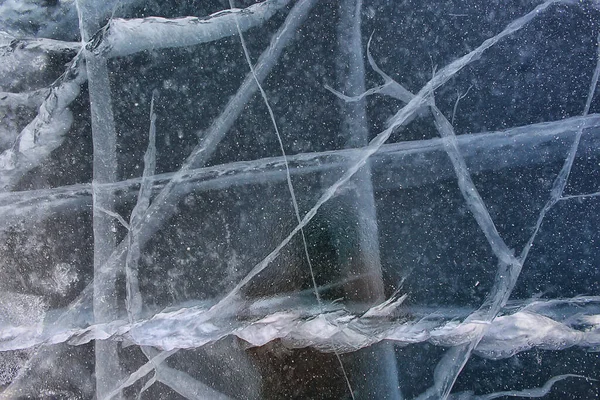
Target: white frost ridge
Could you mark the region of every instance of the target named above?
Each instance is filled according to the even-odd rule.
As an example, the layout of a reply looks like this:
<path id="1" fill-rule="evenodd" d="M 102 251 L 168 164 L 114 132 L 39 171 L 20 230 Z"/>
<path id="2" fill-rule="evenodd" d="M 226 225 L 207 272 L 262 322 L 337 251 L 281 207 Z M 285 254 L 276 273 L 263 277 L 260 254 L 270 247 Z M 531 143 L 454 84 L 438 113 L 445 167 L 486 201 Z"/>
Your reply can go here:
<path id="1" fill-rule="evenodd" d="M 254 346 L 261 346 L 279 338 L 289 347 L 313 347 L 326 351 L 352 352 L 384 340 L 394 341 L 398 345 L 426 342 L 441 346 L 455 346 L 470 342 L 478 333 L 482 323 L 488 326 L 486 333 L 475 349 L 475 353 L 485 358 L 494 359 L 506 358 L 534 347 L 558 351 L 575 345 L 595 352 L 600 347 L 600 297 L 581 297 L 563 300 L 537 301 L 521 307 L 514 313 L 498 317 L 490 323 L 466 318 L 459 322 L 451 316 L 466 313 L 461 309 L 440 310 L 434 309 L 413 313 L 400 308 L 405 296 L 383 303 L 385 307 L 375 306 L 359 317 L 334 304 L 324 305 L 324 313 L 319 307 L 285 306 L 295 303 L 286 302 L 285 298 L 260 301 L 242 307 L 250 314 L 245 318 L 234 315 L 232 311 L 219 314 L 210 313 L 210 306 L 202 305 L 159 313 L 150 318 L 131 323 L 124 320 L 86 326 L 67 328 L 50 323 L 39 323 L 34 326 L 15 326 L 5 325 L 0 328 L 0 351 L 26 349 L 42 344 L 68 343 L 78 345 L 94 340 L 126 340 L 135 344 L 169 350 L 200 347 L 229 335 L 234 335 Z M 203 320 L 200 324 L 193 322 Z"/>
<path id="2" fill-rule="evenodd" d="M 151 17 L 140 19 L 112 19 L 108 25 L 97 33 L 87 48 L 98 55 L 109 57 L 124 56 L 145 50 L 176 47 L 191 46 L 216 40 L 237 34 L 236 17 L 242 31 L 261 25 L 279 10 L 288 4 L 290 0 L 270 0 L 250 6 L 247 8 L 221 11 L 204 18 L 192 17 L 169 19 L 158 17 Z"/>

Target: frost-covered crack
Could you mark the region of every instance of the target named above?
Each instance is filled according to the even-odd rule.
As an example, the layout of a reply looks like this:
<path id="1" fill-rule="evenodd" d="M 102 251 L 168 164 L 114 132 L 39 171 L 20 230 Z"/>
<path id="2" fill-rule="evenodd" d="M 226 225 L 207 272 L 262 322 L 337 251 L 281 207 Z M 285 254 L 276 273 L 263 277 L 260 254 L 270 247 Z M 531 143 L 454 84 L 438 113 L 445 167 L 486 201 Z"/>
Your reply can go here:
<path id="1" fill-rule="evenodd" d="M 91 40 L 87 47 L 95 54 L 107 57 L 120 57 L 147 50 L 191 46 L 217 40 L 237 34 L 236 20 L 242 32 L 261 25 L 286 6 L 291 0 L 267 0 L 255 4 L 243 9 L 233 9 L 221 11 L 206 17 L 188 17 L 171 19 L 156 17 L 151 17 L 140 19 L 112 19 L 108 25 L 99 31 Z"/>
<path id="2" fill-rule="evenodd" d="M 600 298 L 592 296 L 558 300 L 537 300 L 533 302 L 512 304 L 505 314 L 488 323 L 467 318 L 473 311 L 449 307 L 414 308 L 402 305 L 406 295 L 393 298 L 360 314 L 354 314 L 338 303 L 324 303 L 321 308 L 317 303 L 286 296 L 244 304 L 245 314 L 233 314 L 205 317 L 210 311 L 211 303 L 170 309 L 133 322 L 121 319 L 105 323 L 68 327 L 48 321 L 33 325 L 13 326 L 4 325 L 0 329 L 0 351 L 32 348 L 44 344 L 68 343 L 76 346 L 94 340 L 125 341 L 142 346 L 150 346 L 168 351 L 200 347 L 229 335 L 234 335 L 253 346 L 262 346 L 274 340 L 280 340 L 290 347 L 314 347 L 326 352 L 352 352 L 385 340 L 402 346 L 424 342 L 439 346 L 455 346 L 472 341 L 477 335 L 482 324 L 487 326 L 485 334 L 474 350 L 477 355 L 489 359 L 502 359 L 532 348 L 559 350 L 574 346 L 595 350 L 600 344 Z M 199 318 L 205 321 L 201 324 L 193 323 Z"/>

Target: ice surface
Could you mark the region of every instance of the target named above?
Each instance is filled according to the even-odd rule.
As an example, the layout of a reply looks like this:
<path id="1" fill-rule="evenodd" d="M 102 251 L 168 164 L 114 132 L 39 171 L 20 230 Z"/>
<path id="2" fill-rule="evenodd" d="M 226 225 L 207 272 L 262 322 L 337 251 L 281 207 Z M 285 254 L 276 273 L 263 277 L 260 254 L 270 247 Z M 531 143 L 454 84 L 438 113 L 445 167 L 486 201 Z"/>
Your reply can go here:
<path id="1" fill-rule="evenodd" d="M 537 398 L 545 397 L 551 390 L 553 385 L 562 380 L 570 378 L 581 378 L 589 380 L 590 378 L 574 374 L 566 374 L 553 377 L 546 382 L 542 387 L 520 390 L 504 391 L 483 395 L 477 396 L 470 393 L 458 393 L 449 397 L 452 399 L 461 399 L 486 400 L 507 397 Z"/>
<path id="2" fill-rule="evenodd" d="M 423 2 L 282 0 L 185 2 L 145 0 L 121 1 L 6 1 L 0 9 L 0 398 L 273 399 L 277 398 L 392 399 L 594 398 L 598 392 L 600 337 L 599 206 L 600 118 L 596 85 L 600 74 L 600 13 L 594 2 L 559 1 L 435 3 Z"/>
<path id="3" fill-rule="evenodd" d="M 187 17 L 175 19 L 168 19 L 157 17 L 150 17 L 142 19 L 112 19 L 104 31 L 99 32 L 99 36 L 93 39 L 89 46 L 90 50 L 97 54 L 101 54 L 110 57 L 124 56 L 141 51 L 155 49 L 190 46 L 217 40 L 237 34 L 236 22 L 241 30 L 246 30 L 264 23 L 276 12 L 287 4 L 290 0 L 269 0 L 252 5 L 245 9 L 236 9 L 224 10 L 206 17 Z"/>
<path id="4" fill-rule="evenodd" d="M 81 59 L 78 55 L 67 70 L 58 80 L 54 82 L 45 99 L 41 104 L 37 115 L 27 126 L 23 128 L 14 141 L 11 147 L 3 151 L 0 155 L 0 168 L 2 172 L 0 183 L 0 187 L 5 190 L 16 184 L 23 175 L 40 164 L 53 150 L 60 146 L 64 136 L 71 127 L 73 116 L 68 106 L 79 94 L 80 86 L 85 80 L 86 74 L 82 67 Z"/>
<path id="5" fill-rule="evenodd" d="M 269 305 L 248 304 L 254 311 L 247 313 L 242 320 L 235 320 L 234 316 L 213 317 L 200 325 L 190 326 L 189 322 L 206 314 L 210 308 L 206 305 L 181 308 L 173 311 L 159 313 L 148 319 L 140 319 L 132 323 L 125 320 L 116 320 L 106 324 L 93 324 L 80 328 L 53 330 L 44 329 L 47 322 L 42 321 L 44 310 L 38 311 L 38 316 L 26 322 L 6 322 L 0 331 L 3 339 L 2 351 L 27 349 L 43 343 L 60 343 L 83 344 L 93 340 L 111 338 L 170 351 L 180 349 L 199 347 L 204 344 L 214 342 L 227 335 L 235 335 L 253 346 L 262 346 L 279 338 L 291 348 L 314 346 L 326 352 L 352 352 L 388 339 L 401 346 L 425 341 L 444 347 L 454 346 L 471 341 L 481 325 L 490 326 L 475 349 L 476 354 L 487 359 L 504 359 L 535 347 L 543 349 L 560 350 L 575 346 L 593 349 L 600 344 L 600 334 L 596 331 L 599 326 L 600 302 L 599 298 L 578 298 L 539 302 L 533 307 L 526 304 L 512 305 L 512 310 L 506 309 L 507 314 L 497 318 L 491 323 L 468 320 L 468 316 L 473 310 L 461 311 L 455 307 L 439 308 L 431 307 L 426 312 L 402 305 L 407 295 L 374 306 L 362 314 L 355 314 L 334 302 L 320 305 L 315 301 L 302 308 L 289 306 L 289 298 L 270 299 Z M 462 315 L 459 319 L 445 317 L 442 313 Z M 280 309 L 287 302 L 289 307 Z M 581 324 L 585 315 L 586 324 Z"/>

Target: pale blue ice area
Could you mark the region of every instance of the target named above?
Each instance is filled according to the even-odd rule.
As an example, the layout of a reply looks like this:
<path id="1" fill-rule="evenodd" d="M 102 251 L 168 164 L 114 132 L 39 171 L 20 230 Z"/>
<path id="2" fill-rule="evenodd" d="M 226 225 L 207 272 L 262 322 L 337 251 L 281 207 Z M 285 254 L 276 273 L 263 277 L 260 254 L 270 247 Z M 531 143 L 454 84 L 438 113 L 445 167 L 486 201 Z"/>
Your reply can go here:
<path id="1" fill-rule="evenodd" d="M 597 86 L 600 75 L 600 7 L 596 0 L 503 1 L 319 0 L 0 0 L 0 399 L 486 399 L 507 398 L 594 399 L 600 395 L 600 104 Z"/>

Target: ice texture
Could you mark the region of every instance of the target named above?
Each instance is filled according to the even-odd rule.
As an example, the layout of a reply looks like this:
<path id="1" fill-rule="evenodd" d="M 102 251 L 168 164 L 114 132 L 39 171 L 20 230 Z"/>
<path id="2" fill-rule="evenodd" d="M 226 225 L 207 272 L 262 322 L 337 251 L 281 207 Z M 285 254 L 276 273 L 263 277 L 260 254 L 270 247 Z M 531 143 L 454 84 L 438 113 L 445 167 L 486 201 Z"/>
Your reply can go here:
<path id="1" fill-rule="evenodd" d="M 429 2 L 369 0 L 239 0 L 179 1 L 5 0 L 0 9 L 0 399 L 37 398 L 94 399 L 277 399 L 281 398 L 396 399 L 595 398 L 600 390 L 600 233 L 600 114 L 597 85 L 600 77 L 600 10 L 596 2 L 567 0 L 511 2 Z"/>

